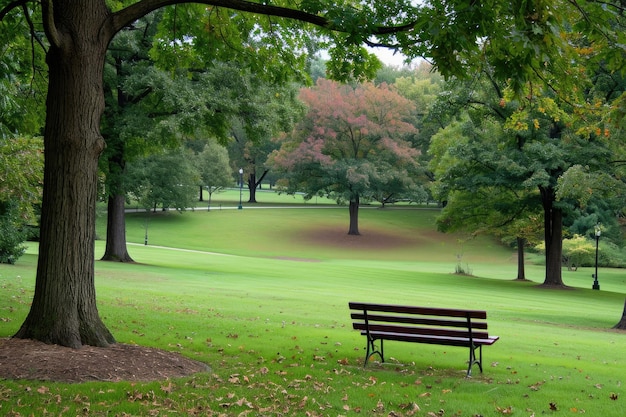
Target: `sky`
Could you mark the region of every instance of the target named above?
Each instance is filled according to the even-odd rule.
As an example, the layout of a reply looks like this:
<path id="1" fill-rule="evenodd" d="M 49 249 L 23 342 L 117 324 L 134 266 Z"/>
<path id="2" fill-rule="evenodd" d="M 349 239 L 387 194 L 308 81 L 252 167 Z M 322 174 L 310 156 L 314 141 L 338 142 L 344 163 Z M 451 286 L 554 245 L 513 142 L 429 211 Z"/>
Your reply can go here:
<path id="1" fill-rule="evenodd" d="M 406 56 L 396 52 L 394 55 L 393 50 L 386 48 L 379 47 L 377 48 L 366 48 L 371 52 L 377 55 L 378 58 L 385 64 L 389 66 L 402 67 L 406 65 L 404 62 Z"/>

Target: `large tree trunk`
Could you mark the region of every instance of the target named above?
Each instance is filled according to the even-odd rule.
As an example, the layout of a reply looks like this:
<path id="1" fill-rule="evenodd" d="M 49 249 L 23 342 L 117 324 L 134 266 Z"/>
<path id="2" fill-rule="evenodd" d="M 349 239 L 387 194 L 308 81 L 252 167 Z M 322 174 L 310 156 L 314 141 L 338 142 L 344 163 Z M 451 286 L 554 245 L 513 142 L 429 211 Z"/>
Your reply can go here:
<path id="1" fill-rule="evenodd" d="M 518 264 L 517 273 L 517 280 L 526 280 L 525 273 L 525 258 L 524 260 L 525 252 L 525 239 L 518 236 L 517 241 L 517 249 L 518 259 L 517 266 Z"/>
<path id="2" fill-rule="evenodd" d="M 563 287 L 562 274 L 562 210 L 554 205 L 556 198 L 555 190 L 551 187 L 540 187 L 541 194 L 544 213 L 544 221 L 546 273 L 543 285 L 551 287 Z"/>
<path id="3" fill-rule="evenodd" d="M 358 196 L 350 200 L 349 207 L 350 223 L 349 228 L 348 235 L 360 235 L 359 231 L 358 222 L 359 196 Z"/>
<path id="4" fill-rule="evenodd" d="M 115 194 L 108 197 L 106 247 L 102 260 L 108 261 L 129 262 L 134 262 L 127 250 L 125 229 L 125 198 L 124 194 Z"/>
<path id="5" fill-rule="evenodd" d="M 42 2 L 47 34 L 51 42 L 47 57 L 49 72 L 46 124 L 44 135 L 45 161 L 41 224 L 41 235 L 35 292 L 30 311 L 15 337 L 36 339 L 48 343 L 77 348 L 83 345 L 106 346 L 116 341 L 100 319 L 96 304 L 94 277 L 94 248 L 98 158 L 104 147 L 104 142 L 99 132 L 100 120 L 104 107 L 102 74 L 105 54 L 109 39 L 103 25 L 109 13 L 102 0 L 85 0 L 79 6 L 72 0 L 54 0 L 54 12 L 47 1 Z"/>

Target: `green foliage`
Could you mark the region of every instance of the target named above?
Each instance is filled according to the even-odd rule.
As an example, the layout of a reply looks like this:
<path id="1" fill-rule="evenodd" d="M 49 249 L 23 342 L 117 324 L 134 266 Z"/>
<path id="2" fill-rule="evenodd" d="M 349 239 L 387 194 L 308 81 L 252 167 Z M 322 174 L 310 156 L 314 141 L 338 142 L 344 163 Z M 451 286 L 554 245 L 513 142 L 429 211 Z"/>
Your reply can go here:
<path id="1" fill-rule="evenodd" d="M 42 190 L 43 176 L 43 144 L 41 138 L 15 137 L 8 139 L 0 139 L 0 202 L 14 202 L 16 209 L 20 212 L 23 219 L 28 222 L 35 222 L 34 205 L 40 203 Z"/>
<path id="2" fill-rule="evenodd" d="M 231 76 L 239 81 L 232 85 L 232 95 L 235 97 L 231 105 L 233 110 L 230 123 L 228 150 L 234 167 L 243 167 L 246 173 L 255 173 L 269 168 L 266 164 L 267 156 L 279 146 L 271 139 L 283 131 L 291 130 L 296 122 L 300 120 L 305 111 L 304 104 L 298 100 L 299 87 L 292 83 L 288 83 L 283 85 L 271 83 L 248 71 L 242 70 L 235 76 Z"/>
<path id="3" fill-rule="evenodd" d="M 163 19 L 159 24 L 157 39 L 151 52 L 151 56 L 162 68 L 175 73 L 181 68 L 201 70 L 215 62 L 229 62 L 237 70 L 249 70 L 258 77 L 269 83 L 283 83 L 294 78 L 304 82 L 308 79 L 305 69 L 307 52 L 314 53 L 316 49 L 310 33 L 303 31 L 303 24 L 297 21 L 284 19 L 275 20 L 270 17 L 249 14 L 218 7 L 209 7 L 199 4 L 179 4 L 165 8 Z"/>
<path id="4" fill-rule="evenodd" d="M 563 265 L 570 270 L 576 270 L 581 267 L 591 267 L 595 265 L 595 251 L 596 245 L 595 238 L 591 238 L 579 235 L 574 235 L 573 238 L 563 239 Z M 621 268 L 626 267 L 626 251 L 610 241 L 601 238 L 599 241 L 598 262 L 598 267 Z M 533 248 L 540 253 L 545 253 L 545 245 L 541 243 Z"/>
<path id="5" fill-rule="evenodd" d="M 513 86 L 499 83 L 490 73 L 485 73 L 472 82 L 451 82 L 449 91 L 440 97 L 437 110 L 443 120 L 453 120 L 446 128 L 433 137 L 431 166 L 437 179 L 435 189 L 439 198 L 448 199 L 450 204 L 444 211 L 443 225 L 452 229 L 466 226 L 470 231 L 487 230 L 502 234 L 516 235 L 532 242 L 537 230 L 543 229 L 547 247 L 546 280 L 553 280 L 558 286 L 560 271 L 554 268 L 561 263 L 561 229 L 573 226 L 576 219 L 589 215 L 584 206 L 589 200 L 589 188 L 592 183 L 598 188 L 596 200 L 601 200 L 605 213 L 618 212 L 623 205 L 618 192 L 610 192 L 611 187 L 617 190 L 622 188 L 615 179 L 620 175 L 615 165 L 607 166 L 612 154 L 612 146 L 606 140 L 585 134 L 585 120 L 577 115 L 577 106 L 541 86 L 529 83 L 525 88 L 526 96 L 518 97 Z M 579 181 L 583 176 L 580 167 L 584 164 L 586 171 L 596 173 L 584 181 Z M 462 115 L 454 122 L 454 113 L 462 109 Z M 535 220 L 536 226 L 530 228 L 527 220 Z M 614 218 L 606 223 L 616 226 Z M 536 215 L 543 212 L 543 219 Z"/>
<path id="6" fill-rule="evenodd" d="M 45 116 L 45 98 L 47 90 L 47 77 L 44 51 L 39 42 L 45 45 L 45 41 L 40 32 L 34 32 L 39 41 L 32 40 L 28 19 L 21 13 L 16 15 L 10 14 L 0 21 L 0 139 L 5 139 L 17 135 L 41 135 Z M 35 10 L 29 19 L 40 20 L 39 11 Z"/>
<path id="7" fill-rule="evenodd" d="M 24 254 L 26 247 L 24 243 L 28 236 L 25 223 L 21 216 L 15 201 L 4 202 L 0 200 L 0 263 L 8 263 L 13 264 Z"/>
<path id="8" fill-rule="evenodd" d="M 147 210 L 153 209 L 155 211 L 158 206 L 167 209 L 173 208 L 177 210 L 182 211 L 194 205 L 198 185 L 200 181 L 199 174 L 194 168 L 192 162 L 193 156 L 182 147 L 162 154 L 154 154 L 129 164 L 128 175 L 133 185 L 131 195 Z"/>
<path id="9" fill-rule="evenodd" d="M 593 265 L 595 258 L 595 246 L 593 241 L 583 236 L 575 235 L 572 238 L 563 240 L 563 263 L 570 270 L 575 270 L 580 266 L 588 266 Z"/>
<path id="10" fill-rule="evenodd" d="M 591 171 L 588 166 L 583 166 L 578 164 L 571 167 L 558 179 L 557 196 L 560 199 L 569 199 L 576 200 L 579 206 L 583 208 L 587 207 L 592 199 L 600 199 L 613 202 L 616 205 L 626 206 L 626 201 L 623 199 L 626 194 L 626 184 L 619 178 L 606 171 Z"/>
<path id="11" fill-rule="evenodd" d="M 41 197 L 43 177 L 43 146 L 40 138 L 14 137 L 0 140 L 0 262 L 7 262 L 14 263 L 24 252 L 23 242 L 30 236 L 29 226 L 37 223 L 35 207 L 41 203 Z"/>
<path id="12" fill-rule="evenodd" d="M 196 164 L 200 179 L 199 185 L 211 188 L 217 188 L 229 186 L 233 183 L 232 173 L 230 169 L 228 154 L 227 150 L 222 146 L 213 141 L 208 141 L 204 147 L 203 151 L 196 156 Z"/>

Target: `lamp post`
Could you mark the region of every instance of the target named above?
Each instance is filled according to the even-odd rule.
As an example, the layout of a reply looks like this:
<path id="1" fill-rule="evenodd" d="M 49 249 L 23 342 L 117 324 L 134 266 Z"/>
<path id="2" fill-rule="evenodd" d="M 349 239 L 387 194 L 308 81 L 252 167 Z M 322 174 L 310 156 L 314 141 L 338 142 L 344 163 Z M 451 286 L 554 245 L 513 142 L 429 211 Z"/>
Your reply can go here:
<path id="1" fill-rule="evenodd" d="M 238 209 L 242 210 L 242 199 L 243 181 L 243 172 L 244 172 L 242 168 L 239 169 L 240 181 L 240 199 Z"/>
<path id="2" fill-rule="evenodd" d="M 601 235 L 601 230 L 599 225 L 596 225 L 595 230 L 596 245 L 595 262 L 595 272 L 593 275 L 594 280 L 592 288 L 594 290 L 600 290 L 600 288 L 598 280 L 598 255 L 599 239 Z"/>

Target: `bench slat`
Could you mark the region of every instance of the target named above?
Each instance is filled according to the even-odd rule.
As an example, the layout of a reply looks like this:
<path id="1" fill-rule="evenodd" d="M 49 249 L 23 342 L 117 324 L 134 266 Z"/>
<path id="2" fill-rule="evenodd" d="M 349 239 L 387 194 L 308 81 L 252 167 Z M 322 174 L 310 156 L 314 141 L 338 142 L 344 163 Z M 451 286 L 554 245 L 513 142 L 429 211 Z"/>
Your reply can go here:
<path id="1" fill-rule="evenodd" d="M 378 339 L 413 342 L 453 346 L 464 347 L 470 347 L 469 340 L 470 339 L 432 336 L 414 335 L 409 335 L 400 333 L 382 332 L 371 332 L 370 335 Z M 493 336 L 483 339 L 474 339 L 473 341 L 475 346 L 486 345 L 491 345 L 496 342 L 499 338 L 498 336 Z"/>
<path id="2" fill-rule="evenodd" d="M 473 319 L 486 319 L 486 311 L 474 310 L 463 310 L 443 308 L 420 307 L 412 306 L 395 305 L 385 304 L 372 304 L 366 303 L 350 302 L 349 305 L 350 309 L 355 310 L 361 310 L 385 312 L 406 313 L 411 314 L 456 317 L 466 317 L 468 316 Z"/>
<path id="3" fill-rule="evenodd" d="M 467 328 L 468 325 L 467 320 L 447 320 L 439 318 L 428 318 L 417 317 L 384 315 L 372 314 L 367 314 L 367 316 L 363 312 L 359 313 L 352 313 L 350 317 L 354 320 L 360 320 L 365 321 L 366 319 L 370 322 L 388 322 L 425 325 L 429 325 L 451 327 L 460 327 Z M 487 329 L 487 323 L 483 321 L 473 321 L 471 323 L 473 329 Z M 434 316 L 438 317 L 442 316 Z"/>
<path id="4" fill-rule="evenodd" d="M 389 333 L 398 333 L 415 335 L 418 334 L 438 336 L 443 337 L 460 338 L 464 338 L 469 340 L 470 336 L 469 330 L 453 329 L 441 327 L 442 328 L 430 327 L 411 327 L 375 324 L 369 323 L 369 326 L 364 323 L 357 323 L 353 323 L 353 329 L 358 330 L 367 331 L 369 327 L 370 333 L 376 332 Z M 472 331 L 471 333 L 473 338 L 480 339 L 485 339 L 489 337 L 488 332 L 476 332 Z"/>

